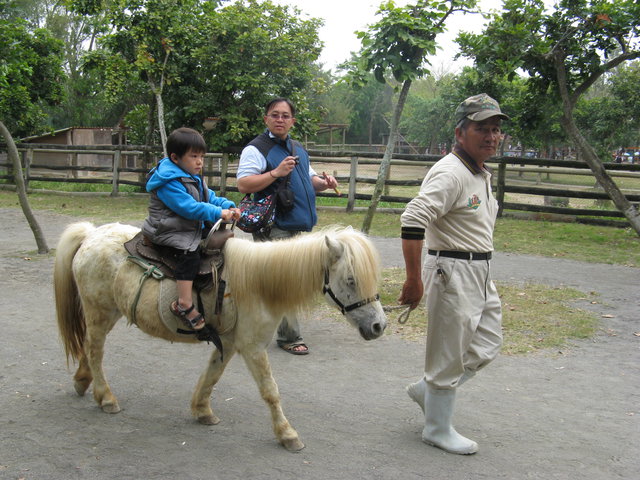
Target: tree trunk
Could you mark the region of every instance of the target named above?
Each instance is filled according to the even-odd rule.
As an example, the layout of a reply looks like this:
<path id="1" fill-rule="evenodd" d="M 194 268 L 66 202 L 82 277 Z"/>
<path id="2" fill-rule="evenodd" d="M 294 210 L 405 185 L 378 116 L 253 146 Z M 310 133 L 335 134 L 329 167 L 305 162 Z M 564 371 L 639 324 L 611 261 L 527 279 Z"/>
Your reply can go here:
<path id="1" fill-rule="evenodd" d="M 161 144 L 163 149 L 163 153 L 164 157 L 167 157 L 166 144 L 167 137 L 166 133 L 166 129 L 164 121 L 164 106 L 162 96 L 163 85 L 163 81 L 161 78 L 160 85 L 156 88 L 155 82 L 149 78 L 148 81 L 151 91 L 152 91 L 156 101 L 156 107 L 158 126 L 159 132 L 161 139 Z"/>
<path id="2" fill-rule="evenodd" d="M 5 139 L 7 146 L 8 156 L 13 164 L 14 178 L 16 189 L 21 207 L 30 227 L 34 234 L 39 254 L 47 254 L 49 251 L 44 235 L 34 215 L 28 202 L 24 179 L 22 173 L 22 166 L 20 160 L 18 151 L 10 133 L 2 121 L 0 121 L 0 133 Z"/>
<path id="3" fill-rule="evenodd" d="M 155 96 L 156 96 L 157 112 L 159 132 L 160 134 L 164 157 L 168 156 L 166 149 L 166 144 L 167 138 L 166 129 L 164 121 L 164 107 L 162 98 L 161 93 L 156 93 Z"/>
<path id="4" fill-rule="evenodd" d="M 595 151 L 582 135 L 576 126 L 572 116 L 567 117 L 565 112 L 561 121 L 563 127 L 580 153 L 582 158 L 590 168 L 594 174 L 598 183 L 610 197 L 614 204 L 625 216 L 635 231 L 640 237 L 640 213 L 637 208 L 633 205 L 629 201 L 620 190 L 613 179 L 609 176 Z"/>
<path id="5" fill-rule="evenodd" d="M 569 94 L 563 53 L 558 51 L 554 57 L 559 89 L 563 105 L 563 114 L 560 121 L 563 128 L 575 145 L 577 152 L 593 172 L 598 182 L 609 196 L 617 208 L 622 212 L 638 235 L 640 237 L 640 213 L 636 207 L 632 205 L 620 190 L 613 179 L 609 176 L 593 148 L 587 141 L 576 126 L 573 116 L 573 111 L 579 96 Z"/>
<path id="6" fill-rule="evenodd" d="M 393 115 L 390 127 L 390 132 L 384 155 L 380 165 L 376 183 L 370 204 L 363 222 L 362 230 L 365 234 L 369 232 L 378 204 L 384 188 L 385 179 L 389 170 L 392 157 L 398 134 L 398 127 L 400 118 L 406 101 L 407 95 L 412 83 L 411 79 L 404 81 Z"/>

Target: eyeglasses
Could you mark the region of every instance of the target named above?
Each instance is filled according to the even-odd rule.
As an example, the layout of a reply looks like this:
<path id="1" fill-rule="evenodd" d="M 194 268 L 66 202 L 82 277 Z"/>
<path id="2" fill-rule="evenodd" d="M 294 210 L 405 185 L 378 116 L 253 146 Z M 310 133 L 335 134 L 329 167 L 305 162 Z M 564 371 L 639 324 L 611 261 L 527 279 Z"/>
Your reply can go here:
<path id="1" fill-rule="evenodd" d="M 287 120 L 289 120 L 294 117 L 288 114 L 284 114 L 270 113 L 272 114 L 268 114 L 267 116 L 274 120 L 282 119 L 286 121 Z"/>

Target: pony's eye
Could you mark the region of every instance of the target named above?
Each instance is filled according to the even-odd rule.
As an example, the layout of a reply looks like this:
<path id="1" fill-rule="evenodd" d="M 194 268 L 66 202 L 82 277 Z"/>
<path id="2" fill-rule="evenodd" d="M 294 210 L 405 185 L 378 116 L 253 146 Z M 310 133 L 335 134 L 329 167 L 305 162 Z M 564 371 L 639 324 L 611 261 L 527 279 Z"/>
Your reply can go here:
<path id="1" fill-rule="evenodd" d="M 354 287 L 356 284 L 355 278 L 350 276 L 350 277 L 347 278 L 347 283 L 350 287 Z"/>

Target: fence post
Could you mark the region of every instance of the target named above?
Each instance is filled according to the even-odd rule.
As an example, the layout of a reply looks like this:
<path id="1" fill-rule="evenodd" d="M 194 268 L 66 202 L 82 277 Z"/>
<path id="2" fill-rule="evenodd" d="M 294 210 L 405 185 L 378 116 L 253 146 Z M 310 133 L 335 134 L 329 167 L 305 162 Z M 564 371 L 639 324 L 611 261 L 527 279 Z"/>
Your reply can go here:
<path id="1" fill-rule="evenodd" d="M 69 166 L 73 167 L 77 167 L 78 165 L 78 153 L 73 153 L 69 155 L 68 154 L 67 158 Z M 74 169 L 70 169 L 72 170 L 66 172 L 65 178 L 78 178 L 78 171 Z"/>
<path id="2" fill-rule="evenodd" d="M 506 173 L 506 162 L 500 162 L 498 170 L 497 194 L 498 208 L 498 218 L 502 217 L 504 200 L 505 189 Z"/>
<path id="3" fill-rule="evenodd" d="M 29 186 L 30 169 L 33 162 L 34 150 L 30 148 L 26 150 L 25 154 L 24 177 L 25 189 L 28 190 Z"/>
<path id="4" fill-rule="evenodd" d="M 142 163 L 141 168 L 146 170 L 146 172 L 140 172 L 138 175 L 138 181 L 143 185 L 142 190 L 146 191 L 145 187 L 146 183 L 147 172 L 151 169 L 151 152 L 146 144 L 142 154 L 141 161 Z"/>
<path id="5" fill-rule="evenodd" d="M 113 173 L 112 188 L 111 197 L 117 197 L 119 192 L 119 172 L 121 157 L 121 150 L 115 150 L 113 157 Z"/>
<path id="6" fill-rule="evenodd" d="M 205 156 L 205 166 L 204 170 L 208 173 L 207 178 L 207 185 L 211 188 L 213 185 L 213 160 L 214 160 L 213 156 Z M 203 179 L 204 177 L 204 172 L 203 174 Z"/>
<path id="7" fill-rule="evenodd" d="M 227 187 L 226 182 L 228 170 L 229 158 L 229 153 L 223 153 L 222 156 L 220 170 L 220 179 L 219 196 L 226 197 L 226 191 Z"/>
<path id="8" fill-rule="evenodd" d="M 348 193 L 348 198 L 346 212 L 353 212 L 355 204 L 356 185 L 356 181 L 358 166 L 358 157 L 353 156 L 351 157 L 350 170 L 349 184 Z"/>

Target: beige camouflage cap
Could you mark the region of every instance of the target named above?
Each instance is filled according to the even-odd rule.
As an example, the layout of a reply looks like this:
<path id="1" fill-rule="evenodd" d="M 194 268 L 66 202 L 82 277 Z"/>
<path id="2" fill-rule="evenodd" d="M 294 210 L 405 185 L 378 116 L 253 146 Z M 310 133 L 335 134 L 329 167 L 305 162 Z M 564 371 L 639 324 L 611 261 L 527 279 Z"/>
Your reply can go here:
<path id="1" fill-rule="evenodd" d="M 509 118 L 506 114 L 502 113 L 499 105 L 497 101 L 486 94 L 482 93 L 468 98 L 461 103 L 456 110 L 455 115 L 456 124 L 458 124 L 465 118 L 474 121 L 482 121 L 494 116 L 498 116 L 505 120 L 509 120 Z"/>

